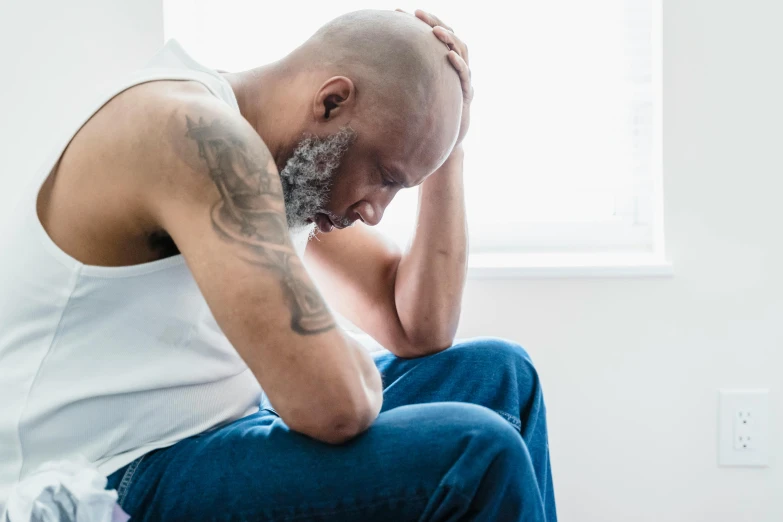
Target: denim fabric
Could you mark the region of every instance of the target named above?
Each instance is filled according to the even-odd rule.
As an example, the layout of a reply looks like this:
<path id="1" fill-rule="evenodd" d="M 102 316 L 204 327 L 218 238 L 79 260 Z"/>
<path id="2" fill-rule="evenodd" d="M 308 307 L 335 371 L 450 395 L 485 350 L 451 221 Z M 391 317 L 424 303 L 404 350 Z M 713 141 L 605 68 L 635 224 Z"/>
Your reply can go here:
<path id="1" fill-rule="evenodd" d="M 527 353 L 519 345 L 495 338 L 480 338 L 461 342 L 440 353 L 416 359 L 401 359 L 386 351 L 373 355 L 384 382 L 384 410 L 368 430 L 340 447 L 329 445 L 291 431 L 267 403 L 258 413 L 143 456 L 110 476 L 107 488 L 118 489 L 120 505 L 134 521 L 271 521 L 390 522 L 419 521 L 554 522 L 556 518 L 546 427 L 545 409 L 539 379 Z"/>

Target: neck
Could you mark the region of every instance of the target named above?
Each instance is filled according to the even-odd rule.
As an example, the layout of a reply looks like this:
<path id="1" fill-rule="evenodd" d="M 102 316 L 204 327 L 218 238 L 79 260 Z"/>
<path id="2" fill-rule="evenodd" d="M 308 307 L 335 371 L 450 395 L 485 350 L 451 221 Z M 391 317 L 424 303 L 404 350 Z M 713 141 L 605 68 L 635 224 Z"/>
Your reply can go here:
<path id="1" fill-rule="evenodd" d="M 241 72 L 222 74 L 231 86 L 237 99 L 240 112 L 260 136 L 271 153 L 278 168 L 282 169 L 292 152 L 297 139 L 296 121 L 290 119 L 292 102 L 291 94 L 291 78 L 284 78 L 285 74 L 276 63 Z M 283 108 L 287 108 L 287 119 L 283 113 Z"/>

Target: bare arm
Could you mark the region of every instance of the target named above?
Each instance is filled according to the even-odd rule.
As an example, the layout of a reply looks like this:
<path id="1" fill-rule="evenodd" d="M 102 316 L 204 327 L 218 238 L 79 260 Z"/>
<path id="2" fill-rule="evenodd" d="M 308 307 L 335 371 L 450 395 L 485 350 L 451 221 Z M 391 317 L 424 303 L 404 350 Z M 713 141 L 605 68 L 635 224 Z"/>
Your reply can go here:
<path id="1" fill-rule="evenodd" d="M 402 253 L 394 244 L 363 224 L 319 236 L 320 241 L 310 241 L 304 258 L 330 302 L 342 314 L 392 352 L 401 357 L 415 357 L 442 350 L 452 344 L 459 318 L 467 255 L 467 239 L 462 182 L 462 153 L 455 154 L 422 184 L 416 232 L 409 251 Z"/>
<path id="2" fill-rule="evenodd" d="M 330 443 L 341 443 L 367 428 L 377 416 L 382 402 L 381 378 L 373 362 L 364 349 L 335 326 L 333 318 L 292 247 L 286 222 L 282 191 L 276 167 L 266 146 L 246 121 L 219 102 L 200 98 L 197 103 L 185 104 L 170 115 L 166 137 L 171 153 L 164 163 L 168 168 L 148 193 L 148 211 L 171 236 L 182 253 L 221 329 L 257 378 L 283 420 L 296 431 Z"/>
<path id="3" fill-rule="evenodd" d="M 400 357 L 415 357 L 439 351 L 451 345 L 457 329 L 466 274 L 468 249 L 462 169 L 463 151 L 460 144 L 469 126 L 469 107 L 473 94 L 467 60 L 467 47 L 436 17 L 418 10 L 415 15 L 435 28 L 433 33 L 450 48 L 449 59 L 460 77 L 463 90 L 463 111 L 457 145 L 445 163 L 422 184 L 415 234 L 409 250 L 403 254 L 391 243 L 363 225 L 330 233 L 320 241 L 310 242 L 306 257 L 326 294 L 340 312 L 391 351 Z"/>
<path id="4" fill-rule="evenodd" d="M 421 185 L 417 223 L 410 249 L 400 258 L 395 281 L 395 299 L 400 322 L 404 325 L 414 353 L 425 353 L 441 350 L 451 345 L 455 336 L 459 320 L 467 267 L 468 247 L 468 232 L 465 211 L 462 164 L 463 154 L 460 146 L 445 163 Z"/>

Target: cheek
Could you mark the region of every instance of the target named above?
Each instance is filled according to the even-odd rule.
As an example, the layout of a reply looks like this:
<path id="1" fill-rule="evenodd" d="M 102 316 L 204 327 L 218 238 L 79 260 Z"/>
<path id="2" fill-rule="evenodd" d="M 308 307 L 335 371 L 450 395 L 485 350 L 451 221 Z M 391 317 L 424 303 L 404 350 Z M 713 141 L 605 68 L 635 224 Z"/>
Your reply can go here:
<path id="1" fill-rule="evenodd" d="M 327 205 L 328 209 L 339 214 L 343 214 L 349 208 L 364 199 L 371 197 L 373 192 L 377 187 L 372 177 L 367 174 L 367 170 L 362 168 L 357 167 L 351 168 L 349 163 L 342 165 L 340 170 L 333 180 L 332 185 L 329 191 L 329 202 Z"/>

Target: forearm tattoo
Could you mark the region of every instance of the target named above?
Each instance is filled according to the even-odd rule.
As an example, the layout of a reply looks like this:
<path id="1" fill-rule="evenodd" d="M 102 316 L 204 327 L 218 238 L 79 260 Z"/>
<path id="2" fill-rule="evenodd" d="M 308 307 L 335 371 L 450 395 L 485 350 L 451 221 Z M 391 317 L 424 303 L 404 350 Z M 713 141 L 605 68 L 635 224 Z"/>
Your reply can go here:
<path id="1" fill-rule="evenodd" d="M 281 184 L 276 174 L 276 166 L 268 153 L 263 157 L 249 150 L 244 140 L 218 119 L 207 125 L 201 117 L 197 122 L 186 116 L 187 136 L 198 144 L 199 156 L 206 164 L 221 197 L 211 208 L 211 218 L 214 230 L 225 241 L 239 246 L 238 253 L 247 262 L 273 271 L 280 280 L 290 308 L 292 330 L 303 335 L 321 333 L 335 327 L 333 318 L 316 288 L 312 284 L 290 241 Z"/>

